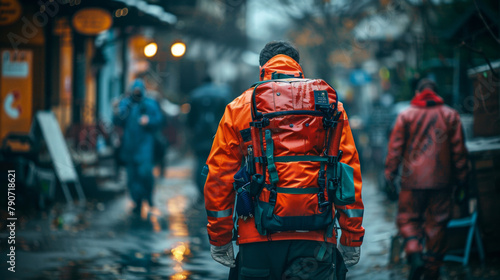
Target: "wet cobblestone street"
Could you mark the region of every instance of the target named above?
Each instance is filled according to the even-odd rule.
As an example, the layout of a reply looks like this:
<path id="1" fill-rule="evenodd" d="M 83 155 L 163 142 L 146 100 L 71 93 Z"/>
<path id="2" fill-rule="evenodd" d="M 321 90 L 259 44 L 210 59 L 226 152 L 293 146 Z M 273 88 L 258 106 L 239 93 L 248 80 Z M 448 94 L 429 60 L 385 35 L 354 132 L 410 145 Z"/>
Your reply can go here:
<path id="1" fill-rule="evenodd" d="M 156 209 L 144 209 L 142 214 L 138 216 L 132 214 L 132 204 L 125 192 L 108 201 L 90 201 L 83 213 L 62 213 L 58 208 L 21 223 L 22 227 L 17 233 L 18 243 L 16 273 L 5 274 L 5 253 L 1 255 L 2 268 L 0 279 L 30 279 L 34 280 L 59 279 L 202 279 L 212 280 L 227 279 L 228 268 L 217 263 L 210 257 L 208 240 L 206 230 L 206 216 L 199 192 L 190 178 L 194 162 L 192 158 L 187 157 L 176 161 L 168 170 L 167 179 L 158 179 L 155 194 Z M 365 204 L 364 224 L 366 231 L 360 263 L 349 270 L 348 279 L 364 280 L 391 279 L 407 279 L 407 268 L 402 264 L 392 267 L 388 266 L 391 236 L 396 233 L 394 222 L 396 204 L 387 200 L 378 190 L 368 176 L 364 181 L 363 197 Z M 496 270 L 490 267 L 485 269 L 471 268 L 467 278 L 459 265 L 446 267 L 452 270 L 445 279 L 496 279 Z M 6 233 L 1 233 L 3 239 Z"/>
<path id="2" fill-rule="evenodd" d="M 209 252 L 209 247 L 206 232 L 206 217 L 203 205 L 199 199 L 199 192 L 190 179 L 193 162 L 190 157 L 169 168 L 167 180 L 158 180 L 155 193 L 156 208 L 145 211 L 139 217 L 132 214 L 132 204 L 125 193 L 108 202 L 89 203 L 84 212 L 79 214 L 68 213 L 61 215 L 54 210 L 35 219 L 25 222 L 17 234 L 18 248 L 16 274 L 7 274 L 3 268 L 5 254 L 2 254 L 2 266 L 1 279 L 224 279 L 227 272 L 226 268 L 212 261 Z M 65 220 L 63 225 L 57 224 L 60 219 Z"/>

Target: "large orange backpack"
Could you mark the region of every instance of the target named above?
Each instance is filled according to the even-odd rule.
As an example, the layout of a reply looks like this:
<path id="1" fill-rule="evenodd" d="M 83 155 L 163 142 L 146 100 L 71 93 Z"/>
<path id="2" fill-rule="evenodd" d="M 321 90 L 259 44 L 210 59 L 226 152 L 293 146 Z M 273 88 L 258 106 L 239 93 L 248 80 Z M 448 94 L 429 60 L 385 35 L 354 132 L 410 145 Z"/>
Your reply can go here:
<path id="1" fill-rule="evenodd" d="M 343 120 L 339 121 L 338 101 L 337 92 L 323 80 L 290 78 L 269 80 L 256 83 L 253 87 L 251 106 L 252 121 L 250 125 L 252 144 L 248 147 L 247 170 L 251 178 L 248 188 L 253 201 L 256 227 L 260 234 L 265 235 L 272 232 L 328 229 L 334 226 L 333 205 L 346 205 L 354 202 L 354 189 L 342 191 L 340 182 L 343 172 L 339 163 L 342 153 L 339 149 L 343 126 Z"/>

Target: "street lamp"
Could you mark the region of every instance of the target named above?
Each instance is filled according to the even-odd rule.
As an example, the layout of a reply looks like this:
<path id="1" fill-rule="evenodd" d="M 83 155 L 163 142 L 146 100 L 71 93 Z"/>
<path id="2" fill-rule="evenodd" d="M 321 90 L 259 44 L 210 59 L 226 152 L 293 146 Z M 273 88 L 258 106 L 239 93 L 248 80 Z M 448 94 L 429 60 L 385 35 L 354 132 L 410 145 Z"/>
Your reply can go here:
<path id="1" fill-rule="evenodd" d="M 144 51 L 145 56 L 149 58 L 154 56 L 157 53 L 158 47 L 156 43 L 152 42 L 145 46 Z"/>
<path id="2" fill-rule="evenodd" d="M 181 42 L 176 42 L 178 43 L 174 43 L 171 47 L 171 54 L 175 57 L 180 57 L 184 55 L 186 50 L 186 46 L 185 44 Z"/>

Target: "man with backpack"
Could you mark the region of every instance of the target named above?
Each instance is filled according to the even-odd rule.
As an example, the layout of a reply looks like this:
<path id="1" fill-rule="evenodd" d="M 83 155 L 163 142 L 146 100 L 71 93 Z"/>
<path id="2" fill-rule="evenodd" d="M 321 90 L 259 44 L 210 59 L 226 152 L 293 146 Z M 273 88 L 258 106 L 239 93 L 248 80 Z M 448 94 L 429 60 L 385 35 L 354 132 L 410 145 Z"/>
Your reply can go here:
<path id="1" fill-rule="evenodd" d="M 207 177 L 204 194 L 208 221 L 208 232 L 213 260 L 232 268 L 238 263 L 237 272 L 242 279 L 345 279 L 346 267 L 354 265 L 359 261 L 360 249 L 364 235 L 362 223 L 364 209 L 361 197 L 361 174 L 358 156 L 345 111 L 338 100 L 336 91 L 324 81 L 305 79 L 299 61 L 299 53 L 289 42 L 274 41 L 267 44 L 260 54 L 260 81 L 229 104 L 219 124 L 207 162 Z M 233 232 L 239 246 L 239 253 L 235 261 L 232 242 Z M 335 246 L 337 236 L 336 219 L 342 232 L 337 250 Z"/>
<path id="2" fill-rule="evenodd" d="M 467 151 L 462 126 L 458 112 L 445 105 L 442 98 L 437 95 L 437 85 L 433 80 L 423 79 L 418 84 L 415 94 L 410 107 L 398 115 L 395 125 L 391 134 L 386 162 L 385 173 L 386 178 L 391 186 L 398 175 L 400 177 L 401 190 L 399 196 L 399 207 L 397 221 L 400 234 L 405 238 L 405 251 L 411 266 L 410 279 L 439 279 L 439 271 L 446 248 L 446 227 L 451 217 L 453 185 L 461 188 L 465 187 L 468 170 Z M 426 249 L 425 255 L 422 255 L 424 240 Z M 401 164 L 402 172 L 398 174 Z"/>

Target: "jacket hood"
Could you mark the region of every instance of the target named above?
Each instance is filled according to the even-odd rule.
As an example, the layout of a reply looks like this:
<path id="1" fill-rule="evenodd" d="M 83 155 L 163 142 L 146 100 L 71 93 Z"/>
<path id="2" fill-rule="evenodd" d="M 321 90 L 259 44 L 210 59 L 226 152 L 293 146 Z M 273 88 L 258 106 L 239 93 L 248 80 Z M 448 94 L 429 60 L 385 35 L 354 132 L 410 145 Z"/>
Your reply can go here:
<path id="1" fill-rule="evenodd" d="M 262 66 L 260 68 L 260 81 L 273 79 L 273 73 L 283 74 L 293 76 L 298 78 L 302 78 L 304 77 L 302 68 L 294 59 L 286 55 L 280 54 L 273 57 Z M 275 76 L 274 78 L 279 78 Z"/>
<path id="2" fill-rule="evenodd" d="M 412 99 L 411 104 L 412 105 L 419 107 L 428 107 L 445 104 L 444 103 L 443 99 L 430 89 L 427 88 L 425 89 L 419 93 Z"/>
<path id="3" fill-rule="evenodd" d="M 139 92 L 140 90 L 142 96 L 144 96 L 146 91 L 145 85 L 143 81 L 140 79 L 135 79 L 131 87 L 131 93 L 135 92 L 134 91 L 134 90 L 139 89 Z"/>

